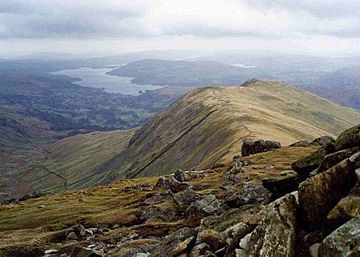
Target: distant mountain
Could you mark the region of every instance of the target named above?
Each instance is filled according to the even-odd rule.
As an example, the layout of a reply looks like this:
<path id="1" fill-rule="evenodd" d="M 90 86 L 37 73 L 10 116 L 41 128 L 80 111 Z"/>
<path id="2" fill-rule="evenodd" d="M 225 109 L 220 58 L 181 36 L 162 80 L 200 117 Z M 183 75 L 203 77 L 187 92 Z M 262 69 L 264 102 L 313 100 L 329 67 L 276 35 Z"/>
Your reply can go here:
<path id="1" fill-rule="evenodd" d="M 130 63 L 112 71 L 108 74 L 122 76 L 133 77 L 132 83 L 177 86 L 207 86 L 216 84 L 227 85 L 241 84 L 243 82 L 251 78 L 264 76 L 263 72 L 253 69 L 246 69 L 228 64 L 212 61 L 174 61 L 154 59 L 149 59 Z"/>
<path id="2" fill-rule="evenodd" d="M 238 85 L 253 77 L 264 78 L 279 80 L 289 83 L 297 87 L 314 93 L 320 96 L 356 109 L 360 109 L 360 67 L 355 67 L 347 68 L 336 71 L 330 71 L 336 67 L 336 63 L 324 64 L 328 59 L 314 58 L 302 58 L 300 62 L 296 57 L 291 58 L 285 56 L 277 58 L 264 57 L 250 58 L 246 55 L 242 58 L 223 59 L 227 61 L 233 60 L 240 63 L 231 65 L 215 61 L 178 61 L 151 59 L 132 62 L 108 73 L 114 75 L 132 77 L 132 82 L 139 84 L 148 84 L 173 86 L 182 87 L 200 87 L 212 85 Z M 344 60 L 338 60 L 342 63 L 337 66 L 341 67 L 344 66 Z M 324 65 L 323 69 L 315 65 Z"/>

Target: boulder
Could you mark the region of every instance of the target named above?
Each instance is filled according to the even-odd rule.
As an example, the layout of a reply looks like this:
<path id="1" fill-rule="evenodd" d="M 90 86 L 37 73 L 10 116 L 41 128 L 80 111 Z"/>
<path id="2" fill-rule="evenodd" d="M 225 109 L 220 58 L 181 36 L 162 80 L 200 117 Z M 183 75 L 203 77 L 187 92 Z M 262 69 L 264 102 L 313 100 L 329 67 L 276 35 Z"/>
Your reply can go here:
<path id="1" fill-rule="evenodd" d="M 330 145 L 328 144 L 334 145 L 335 141 L 335 139 L 329 136 L 324 136 L 317 138 L 312 141 L 311 145 L 316 146 L 325 146 Z"/>
<path id="2" fill-rule="evenodd" d="M 208 216 L 202 219 L 198 231 L 200 232 L 204 230 L 209 230 L 209 229 L 218 231 L 223 232 L 230 228 L 239 224 L 246 224 L 250 227 L 254 227 L 254 226 L 258 225 L 263 217 L 263 213 L 261 212 L 264 206 L 257 204 L 252 205 L 245 205 L 238 208 L 230 209 L 226 211 L 219 215 L 214 215 Z"/>
<path id="3" fill-rule="evenodd" d="M 201 243 L 205 243 L 209 245 L 212 250 L 215 251 L 221 248 L 226 245 L 224 234 L 214 230 L 204 230 L 200 232 L 199 232 L 197 236 L 196 242 L 197 244 Z"/>
<path id="4" fill-rule="evenodd" d="M 332 167 L 343 160 L 350 157 L 351 156 L 357 152 L 360 151 L 360 147 L 353 147 L 355 148 L 346 149 L 331 153 L 325 156 L 318 169 L 318 171 L 319 173 L 324 171 Z"/>
<path id="5" fill-rule="evenodd" d="M 340 136 L 336 139 L 335 143 L 335 147 L 337 151 L 354 147 L 360 147 L 360 124 L 358 125 L 353 127 L 347 130 L 340 134 Z"/>
<path id="6" fill-rule="evenodd" d="M 298 231 L 299 239 L 297 246 L 296 256 L 306 257 L 310 257 L 315 252 L 314 245 L 319 245 L 325 237 L 326 235 L 325 231 L 321 230 L 316 230 L 305 234 L 301 239 L 301 234 L 305 233 L 305 231 Z M 301 230 L 301 229 L 302 228 L 298 229 Z"/>
<path id="7" fill-rule="evenodd" d="M 309 155 L 303 158 L 292 163 L 292 169 L 298 173 L 300 181 L 306 179 L 313 170 L 317 169 L 322 162 L 326 155 L 333 152 L 334 149 L 332 145 L 329 145 L 325 147 L 322 147 L 316 151 Z"/>
<path id="8" fill-rule="evenodd" d="M 287 172 L 282 172 L 280 177 L 277 177 L 269 178 L 262 180 L 262 184 L 266 189 L 270 191 L 272 195 L 272 199 L 276 199 L 286 194 L 294 191 L 297 190 L 299 182 L 298 181 L 298 176 L 296 172 L 292 171 L 285 171 Z"/>
<path id="9" fill-rule="evenodd" d="M 140 218 L 141 220 L 158 219 L 166 221 L 173 221 L 179 219 L 181 216 L 181 212 L 177 209 L 172 206 L 162 207 L 160 207 L 155 205 L 152 205 L 145 207 L 142 214 Z"/>
<path id="10" fill-rule="evenodd" d="M 228 246 L 227 247 L 224 256 L 227 257 L 235 257 L 236 251 L 236 250 L 239 246 L 240 240 L 245 236 L 252 231 L 252 227 L 242 222 L 239 223 L 234 225 L 225 230 L 223 233 L 225 237 L 225 240 Z"/>
<path id="11" fill-rule="evenodd" d="M 354 218 L 335 230 L 328 236 L 324 239 L 319 248 L 319 257 L 342 257 L 346 256 L 349 257 L 355 257 L 360 256 L 360 214 Z"/>
<path id="12" fill-rule="evenodd" d="M 260 224 L 255 229 L 252 233 L 248 235 L 240 241 L 240 246 L 242 254 L 239 256 L 260 257 L 266 257 L 270 256 L 283 257 L 293 257 L 295 252 L 296 232 L 296 225 L 297 206 L 295 198 L 293 195 L 287 194 L 287 195 L 273 202 L 266 207 L 266 215 Z"/>
<path id="13" fill-rule="evenodd" d="M 228 228 L 224 231 L 222 232 L 224 236 L 225 240 L 228 245 L 230 245 L 232 241 L 234 241 L 238 236 L 239 240 L 242 238 L 251 231 L 251 227 L 245 223 L 241 222 L 238 223 Z"/>
<path id="14" fill-rule="evenodd" d="M 189 205 L 197 200 L 201 199 L 201 198 L 193 189 L 189 188 L 181 192 L 174 194 L 173 198 L 176 203 L 181 207 L 183 208 L 187 208 Z"/>
<path id="15" fill-rule="evenodd" d="M 71 232 L 67 235 L 66 239 L 67 237 L 67 240 L 77 240 L 78 238 L 78 237 L 75 232 Z"/>
<path id="16" fill-rule="evenodd" d="M 318 257 L 319 255 L 319 248 L 321 244 L 320 243 L 317 243 L 313 244 L 313 245 L 309 247 L 309 253 L 311 257 Z"/>
<path id="17" fill-rule="evenodd" d="M 293 147 L 307 147 L 311 146 L 311 142 L 307 140 L 300 140 L 302 141 L 298 141 L 288 146 Z"/>
<path id="18" fill-rule="evenodd" d="M 201 243 L 199 244 L 194 247 L 193 248 L 190 253 L 190 257 L 196 257 L 203 256 L 206 252 L 210 250 L 210 246 L 208 244 L 204 243 Z"/>
<path id="19" fill-rule="evenodd" d="M 180 182 L 173 177 L 171 176 L 166 176 L 164 177 L 160 177 L 154 187 L 154 189 L 163 189 L 173 191 L 171 192 L 176 193 L 184 190 L 189 187 L 187 183 Z"/>
<path id="20" fill-rule="evenodd" d="M 101 254 L 96 252 L 96 251 L 83 247 L 79 246 L 75 246 L 70 256 L 85 257 L 99 257 L 104 256 Z"/>
<path id="21" fill-rule="evenodd" d="M 182 243 L 186 240 L 192 237 L 196 237 L 196 230 L 192 228 L 186 227 L 184 227 L 168 235 L 158 244 L 151 250 L 151 255 L 149 256 L 153 256 L 166 257 L 171 256 L 172 252 Z"/>
<path id="22" fill-rule="evenodd" d="M 350 191 L 349 195 L 341 199 L 337 204 L 329 213 L 327 216 L 327 223 L 330 225 L 334 226 L 338 226 L 344 223 L 360 214 L 360 185 L 359 183 Z"/>
<path id="23" fill-rule="evenodd" d="M 237 208 L 243 205 L 247 204 L 262 203 L 267 201 L 270 199 L 269 195 L 269 191 L 262 185 L 260 184 L 248 183 L 244 183 L 237 192 L 231 194 L 225 198 L 225 202 L 229 207 L 233 208 Z"/>
<path id="24" fill-rule="evenodd" d="M 194 202 L 190 205 L 188 209 L 191 210 L 191 209 L 194 210 L 208 214 L 212 214 L 218 211 L 222 208 L 223 202 L 222 200 L 216 198 L 216 196 L 212 194 L 208 194 L 203 198 Z"/>
<path id="25" fill-rule="evenodd" d="M 322 226 L 328 213 L 338 202 L 342 198 L 347 195 L 356 182 L 355 167 L 354 163 L 358 158 L 353 159 L 351 157 L 344 160 L 326 171 L 311 177 L 299 185 L 299 200 L 300 206 L 303 212 L 303 216 L 309 228 L 318 228 Z"/>
<path id="26" fill-rule="evenodd" d="M 192 247 L 195 241 L 195 237 L 193 236 L 186 239 L 177 246 L 172 250 L 171 255 L 173 257 L 180 255 L 180 254 L 188 252 Z"/>
<path id="27" fill-rule="evenodd" d="M 249 155 L 268 151 L 272 149 L 276 149 L 281 147 L 281 145 L 279 142 L 275 141 L 270 141 L 260 140 L 254 141 L 250 140 L 246 140 L 243 142 L 242 151 L 242 156 L 249 156 Z"/>
<path id="28" fill-rule="evenodd" d="M 221 212 L 224 210 L 224 204 L 223 200 L 217 199 L 215 195 L 211 194 L 207 195 L 203 198 L 194 202 L 187 208 L 185 212 L 186 216 L 186 221 L 189 226 L 198 226 L 202 218 L 203 218 L 207 216 Z"/>
<path id="29" fill-rule="evenodd" d="M 174 177 L 177 181 L 182 182 L 190 181 L 191 179 L 191 174 L 188 172 L 186 172 L 180 169 L 179 169 L 174 173 Z"/>

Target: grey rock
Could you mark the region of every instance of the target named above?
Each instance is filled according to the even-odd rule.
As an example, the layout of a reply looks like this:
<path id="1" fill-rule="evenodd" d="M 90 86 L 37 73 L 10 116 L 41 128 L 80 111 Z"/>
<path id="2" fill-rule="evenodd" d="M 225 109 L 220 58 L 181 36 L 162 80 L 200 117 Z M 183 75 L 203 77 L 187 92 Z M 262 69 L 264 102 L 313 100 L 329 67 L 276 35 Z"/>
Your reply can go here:
<path id="1" fill-rule="evenodd" d="M 246 140 L 243 143 L 242 149 L 241 154 L 242 152 L 242 156 L 249 156 L 249 155 L 268 151 L 272 149 L 276 149 L 281 147 L 281 146 L 280 142 L 274 141 L 256 140 L 258 141 Z"/>
<path id="2" fill-rule="evenodd" d="M 194 236 L 195 238 L 196 234 L 196 230 L 192 228 L 184 227 L 172 233 L 167 236 L 157 245 L 151 250 L 151 256 L 163 257 L 167 257 L 171 256 L 172 251 L 180 244 L 185 241 L 185 240 Z"/>
<path id="3" fill-rule="evenodd" d="M 357 152 L 360 151 L 360 147 L 353 147 L 355 148 L 346 149 L 342 150 L 326 155 L 320 165 L 317 172 L 322 172 L 327 170 L 343 160 L 350 157 Z"/>
<path id="4" fill-rule="evenodd" d="M 191 176 L 190 172 L 186 172 L 180 169 L 179 169 L 174 173 L 174 177 L 177 181 L 182 182 L 190 181 L 192 177 Z"/>
<path id="5" fill-rule="evenodd" d="M 297 206 L 296 201 L 294 196 L 289 194 L 271 203 L 266 209 L 267 214 L 260 224 L 255 229 L 249 236 L 248 241 L 245 245 L 241 244 L 248 256 L 265 257 L 271 256 L 282 257 L 292 257 L 295 253 L 296 234 L 295 234 L 297 223 L 296 225 Z"/>
<path id="6" fill-rule="evenodd" d="M 324 239 L 319 248 L 319 257 L 355 257 L 360 256 L 360 215 L 357 216 L 337 229 Z"/>
<path id="7" fill-rule="evenodd" d="M 174 256 L 179 256 L 180 254 L 187 253 L 193 245 L 195 241 L 195 237 L 193 236 L 190 237 L 186 239 L 174 248 L 171 253 L 171 256 L 176 257 Z"/>
<path id="8" fill-rule="evenodd" d="M 294 191 L 297 190 L 299 184 L 298 177 L 297 173 L 293 171 L 289 171 L 280 175 L 282 176 L 269 178 L 262 180 L 262 184 L 265 188 L 271 192 L 273 200 L 274 199 L 278 198 L 286 194 Z"/>
<path id="9" fill-rule="evenodd" d="M 330 144 L 333 145 L 335 143 L 335 139 L 329 136 L 323 136 L 318 138 L 317 138 L 312 141 L 311 145 L 316 146 L 326 146 Z"/>
<path id="10" fill-rule="evenodd" d="M 135 257 L 149 257 L 150 255 L 150 253 L 137 253 Z"/>
<path id="11" fill-rule="evenodd" d="M 217 199 L 215 195 L 211 194 L 208 194 L 203 198 L 194 202 L 189 206 L 188 210 L 194 210 L 205 213 L 206 214 L 212 214 L 218 211 L 222 208 L 223 204 L 223 201 L 219 199 Z"/>
<path id="12" fill-rule="evenodd" d="M 176 193 L 184 190 L 189 187 L 187 183 L 180 182 L 173 177 L 171 176 L 167 176 L 165 177 L 160 177 L 154 187 L 154 189 L 161 189 L 170 190 L 174 193 Z"/>
<path id="13" fill-rule="evenodd" d="M 233 208 L 237 208 L 243 205 L 247 204 L 262 203 L 267 201 L 270 199 L 268 190 L 260 184 L 248 183 L 244 183 L 246 184 L 241 185 L 239 190 L 225 198 L 225 202 L 229 207 Z"/>
<path id="14" fill-rule="evenodd" d="M 327 145 L 326 147 L 322 147 L 313 153 L 303 158 L 292 163 L 292 169 L 298 173 L 300 181 L 305 180 L 313 170 L 317 169 L 322 162 L 326 155 L 334 152 L 334 148 L 333 145 Z"/>
<path id="15" fill-rule="evenodd" d="M 71 252 L 70 256 L 83 257 L 99 257 L 103 256 L 103 255 L 93 250 L 85 248 L 86 247 L 77 246 L 75 248 L 74 246 L 72 253 Z"/>
<path id="16" fill-rule="evenodd" d="M 355 185 L 356 179 L 354 163 L 348 158 L 328 170 L 308 179 L 300 184 L 298 194 L 299 192 L 299 202 L 304 215 L 305 220 L 309 228 L 315 229 L 321 227 L 324 223 L 328 213 L 338 202 L 342 198 L 347 195 L 353 186 Z"/>
<path id="17" fill-rule="evenodd" d="M 327 218 L 327 224 L 337 227 L 340 225 L 344 224 L 344 223 L 360 214 L 360 185 L 358 182 L 352 189 L 349 194 L 340 200 L 332 210 L 328 213 Z"/>
<path id="18" fill-rule="evenodd" d="M 347 130 L 340 134 L 335 143 L 335 147 L 337 151 L 354 147 L 360 147 L 360 124 L 358 125 L 353 127 Z"/>
<path id="19" fill-rule="evenodd" d="M 191 256 L 189 257 L 198 257 L 203 255 L 208 251 L 210 250 L 210 246 L 208 244 L 204 243 L 201 243 L 193 247 L 189 255 Z"/>
<path id="20" fill-rule="evenodd" d="M 174 200 L 179 206 L 183 208 L 187 208 L 190 204 L 197 200 L 201 199 L 201 198 L 193 189 L 189 188 L 181 192 L 175 194 L 173 198 Z"/>
<path id="21" fill-rule="evenodd" d="M 179 218 L 181 214 L 179 210 L 171 206 L 165 207 L 161 207 L 153 205 L 144 208 L 143 212 L 141 216 L 141 219 L 145 220 L 154 219 L 158 219 L 166 221 L 171 221 L 175 220 Z"/>
<path id="22" fill-rule="evenodd" d="M 67 236 L 67 240 L 77 240 L 78 238 L 78 237 L 75 232 L 70 232 Z"/>
<path id="23" fill-rule="evenodd" d="M 225 246 L 226 242 L 225 243 L 225 238 L 224 234 L 214 230 L 204 230 L 200 232 L 199 232 L 197 236 L 196 241 L 197 244 L 204 243 L 208 244 L 213 251 L 215 251 L 219 249 L 224 246 Z"/>
<path id="24" fill-rule="evenodd" d="M 300 140 L 302 141 L 298 141 L 288 146 L 293 147 L 307 147 L 311 146 L 311 142 L 307 140 Z"/>

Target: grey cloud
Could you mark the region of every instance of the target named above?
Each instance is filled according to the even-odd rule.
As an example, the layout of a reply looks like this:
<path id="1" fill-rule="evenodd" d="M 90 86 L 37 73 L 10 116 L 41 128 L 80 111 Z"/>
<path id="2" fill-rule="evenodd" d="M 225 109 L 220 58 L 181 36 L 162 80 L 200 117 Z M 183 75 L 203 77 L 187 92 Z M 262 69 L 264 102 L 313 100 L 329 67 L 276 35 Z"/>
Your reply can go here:
<path id="1" fill-rule="evenodd" d="M 165 35 L 170 36 L 179 36 L 188 35 L 206 38 L 237 37 L 245 36 L 264 39 L 274 39 L 290 37 L 290 33 L 310 35 L 328 35 L 345 38 L 360 37 L 360 18 L 357 13 L 360 9 L 360 1 L 356 0 L 331 1 L 317 0 L 225 0 L 229 2 L 239 2 L 247 4 L 250 8 L 263 12 L 271 11 L 288 13 L 296 22 L 290 26 L 289 30 L 284 31 L 280 30 L 266 31 L 261 24 L 250 27 L 236 27 L 236 23 L 230 28 L 223 26 L 210 25 L 205 22 L 192 22 L 186 18 L 178 20 L 176 24 L 169 25 L 165 22 L 160 21 L 153 29 L 143 21 L 153 6 L 152 0 L 147 0 L 147 3 L 137 5 L 129 4 L 140 1 L 113 0 L 0 0 L 0 38 L 37 39 L 49 38 L 80 39 L 119 38 L 137 37 L 141 38 Z M 313 23 L 306 23 L 309 17 Z M 113 4 L 121 2 L 125 4 Z"/>
<path id="2" fill-rule="evenodd" d="M 118 37 L 139 36 L 146 36 L 147 32 L 142 30 L 139 18 L 143 17 L 146 13 L 145 8 L 134 8 L 102 5 L 96 6 L 92 6 L 86 1 L 73 1 L 78 4 L 67 6 L 58 1 L 14 0 L 0 5 L 0 21 L 2 28 L 0 31 L 0 38 L 55 38 L 59 37 L 68 38 Z"/>
<path id="3" fill-rule="evenodd" d="M 196 36 L 206 38 L 232 37 L 250 37 L 263 38 L 261 39 L 268 38 L 283 38 L 287 35 L 278 35 L 262 30 L 257 30 L 249 28 L 238 28 L 240 29 L 213 26 L 205 24 L 199 23 L 194 22 L 194 23 L 189 22 L 184 24 L 170 26 L 163 29 L 163 35 L 172 36 Z"/>
<path id="4" fill-rule="evenodd" d="M 360 2 L 357 0 L 344 0 L 338 1 L 312 0 L 251 0 L 234 0 L 237 1 L 242 2 L 253 8 L 260 10 L 281 10 L 286 11 L 290 13 L 303 12 L 322 18 L 341 18 L 356 17 L 359 15 L 360 7 Z"/>

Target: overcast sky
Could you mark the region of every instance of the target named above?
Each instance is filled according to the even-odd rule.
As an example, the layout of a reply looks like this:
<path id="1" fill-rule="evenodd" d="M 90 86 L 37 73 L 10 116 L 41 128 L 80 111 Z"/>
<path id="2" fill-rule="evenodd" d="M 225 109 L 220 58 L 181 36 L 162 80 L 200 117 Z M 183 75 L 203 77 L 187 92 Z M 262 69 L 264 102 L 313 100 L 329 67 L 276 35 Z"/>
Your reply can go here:
<path id="1" fill-rule="evenodd" d="M 153 49 L 191 49 L 214 50 L 271 50 L 295 53 L 307 53 L 323 55 L 330 54 L 360 54 L 360 0 L 186 0 L 0 0 L 0 56 L 6 56 L 44 52 L 66 52 L 75 54 L 106 55 L 118 54 L 129 51 L 139 51 Z"/>

